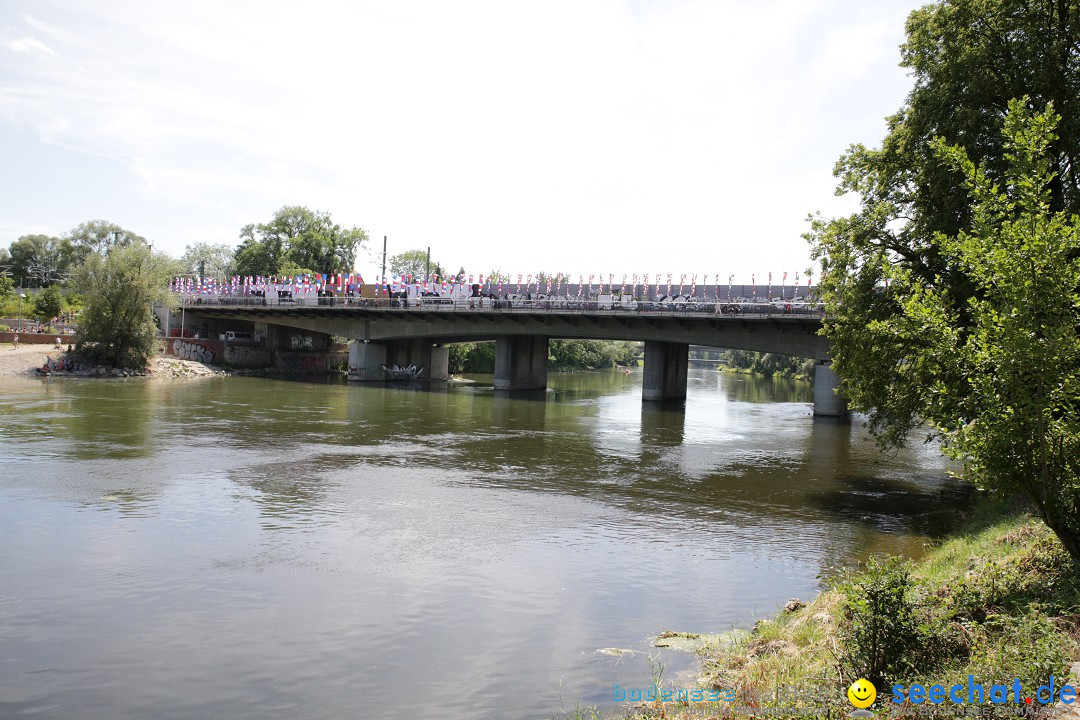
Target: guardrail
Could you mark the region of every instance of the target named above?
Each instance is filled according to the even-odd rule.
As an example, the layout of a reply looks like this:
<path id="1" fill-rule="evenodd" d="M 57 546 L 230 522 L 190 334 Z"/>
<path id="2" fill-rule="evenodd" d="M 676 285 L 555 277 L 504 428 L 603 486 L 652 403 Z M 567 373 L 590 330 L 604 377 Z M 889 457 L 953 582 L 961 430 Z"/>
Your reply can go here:
<path id="1" fill-rule="evenodd" d="M 725 301 L 663 302 L 647 301 L 603 302 L 573 298 L 557 298 L 526 300 L 517 299 L 420 297 L 398 298 L 318 297 L 261 297 L 241 296 L 193 297 L 181 296 L 181 307 L 193 309 L 213 308 L 234 309 L 271 307 L 285 309 L 349 308 L 406 312 L 469 312 L 492 311 L 511 313 L 645 315 L 803 316 L 820 317 L 824 315 L 824 304 L 809 302 L 775 302 Z"/>

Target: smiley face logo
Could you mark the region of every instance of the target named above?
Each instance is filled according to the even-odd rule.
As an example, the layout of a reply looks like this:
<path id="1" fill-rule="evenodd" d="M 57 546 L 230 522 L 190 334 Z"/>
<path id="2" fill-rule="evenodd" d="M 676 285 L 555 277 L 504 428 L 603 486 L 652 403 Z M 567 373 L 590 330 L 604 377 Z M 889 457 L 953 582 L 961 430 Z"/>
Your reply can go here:
<path id="1" fill-rule="evenodd" d="M 847 694 L 849 700 L 853 706 L 860 709 L 864 709 L 870 706 L 876 700 L 876 688 L 870 681 L 861 678 L 852 683 L 848 689 Z"/>

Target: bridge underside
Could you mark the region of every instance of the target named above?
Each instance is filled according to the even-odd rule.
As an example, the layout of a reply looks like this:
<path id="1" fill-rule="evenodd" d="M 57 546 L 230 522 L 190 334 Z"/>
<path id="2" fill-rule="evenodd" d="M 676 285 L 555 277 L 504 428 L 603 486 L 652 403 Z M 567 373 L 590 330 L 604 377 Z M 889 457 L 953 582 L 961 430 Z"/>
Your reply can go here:
<path id="1" fill-rule="evenodd" d="M 426 366 L 424 377 L 437 378 L 439 372 L 445 373 L 443 354 L 430 355 L 432 349 L 451 342 L 496 341 L 495 388 L 501 390 L 534 390 L 546 387 L 548 342 L 555 338 L 645 341 L 643 401 L 668 401 L 685 399 L 689 344 L 781 354 L 816 359 L 815 415 L 845 415 L 846 407 L 835 391 L 836 377 L 826 363 L 829 359 L 827 340 L 818 334 L 820 318 L 803 316 L 744 317 L 671 314 L 648 316 L 619 312 L 570 314 L 537 312 L 402 310 L 308 307 L 286 308 L 186 308 L 192 315 L 285 326 L 354 339 L 363 347 L 362 355 L 350 353 L 350 366 L 359 365 L 358 373 L 373 381 L 383 379 L 373 358 L 385 358 L 388 364 Z"/>
<path id="2" fill-rule="evenodd" d="M 433 310 L 392 310 L 310 307 L 284 308 L 198 308 L 189 306 L 186 310 L 190 315 L 280 325 L 372 342 L 380 342 L 422 338 L 438 343 L 495 340 L 509 336 L 670 342 L 783 354 L 825 361 L 829 359 L 827 340 L 817 334 L 822 322 L 817 317 L 776 315 L 767 317 L 716 316 L 675 313 L 659 315 L 641 315 L 622 312 L 575 313 L 486 311 L 452 312 Z"/>

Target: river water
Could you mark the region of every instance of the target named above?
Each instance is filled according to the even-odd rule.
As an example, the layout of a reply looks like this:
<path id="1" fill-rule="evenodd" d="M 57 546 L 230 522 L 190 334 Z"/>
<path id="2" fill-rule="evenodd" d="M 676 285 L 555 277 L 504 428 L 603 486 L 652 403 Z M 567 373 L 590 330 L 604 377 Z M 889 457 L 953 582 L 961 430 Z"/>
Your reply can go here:
<path id="1" fill-rule="evenodd" d="M 538 718 L 590 703 L 612 710 L 612 687 L 647 686 L 651 637 L 662 630 L 725 631 L 774 611 L 790 597 L 809 598 L 820 586 L 820 577 L 875 552 L 919 553 L 926 540 L 948 529 L 964 496 L 934 449 L 923 445 L 882 458 L 862 427 L 812 420 L 808 384 L 692 369 L 685 413 L 642 407 L 640 373 L 604 372 L 549 375 L 549 392 L 520 399 L 495 394 L 487 377 L 432 390 L 234 377 L 186 381 L 1 379 L 0 389 L 0 717 L 134 719 Z M 694 660 L 666 655 L 670 682 L 690 684 Z M 636 651 L 620 659 L 596 651 L 612 646 Z"/>

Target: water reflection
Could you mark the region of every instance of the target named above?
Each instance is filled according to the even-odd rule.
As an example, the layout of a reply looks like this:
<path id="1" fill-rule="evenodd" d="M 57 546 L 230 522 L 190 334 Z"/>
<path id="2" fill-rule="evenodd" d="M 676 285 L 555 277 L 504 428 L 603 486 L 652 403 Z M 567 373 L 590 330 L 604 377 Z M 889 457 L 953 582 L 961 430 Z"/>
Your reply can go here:
<path id="1" fill-rule="evenodd" d="M 643 447 L 654 446 L 674 447 L 683 444 L 686 418 L 685 412 L 677 410 L 665 408 L 656 403 L 643 403 L 641 414 L 640 431 L 641 443 Z"/>
<path id="2" fill-rule="evenodd" d="M 609 701 L 613 666 L 597 647 L 648 648 L 645 638 L 662 627 L 723 631 L 792 597 L 812 594 L 822 572 L 877 551 L 913 551 L 947 527 L 964 494 L 944 476 L 944 462 L 923 446 L 883 459 L 858 425 L 814 422 L 807 386 L 693 369 L 683 411 L 642 406 L 640 373 L 606 372 L 550 375 L 551 390 L 530 399 L 494 393 L 490 379 L 427 389 L 239 378 L 182 383 L 0 381 L 0 523 L 0 561 L 13 607 L 0 639 L 11 662 L 0 665 L 0 715 L 57 718 L 309 717 L 330 719 L 364 717 L 521 718 L 555 714 L 560 703 Z M 628 672 L 647 671 L 644 652 L 621 666 Z"/>
<path id="3" fill-rule="evenodd" d="M 720 379 L 729 401 L 753 403 L 788 402 L 812 402 L 812 386 L 805 381 L 778 376 L 764 377 L 740 373 L 719 373 L 715 374 Z"/>

